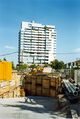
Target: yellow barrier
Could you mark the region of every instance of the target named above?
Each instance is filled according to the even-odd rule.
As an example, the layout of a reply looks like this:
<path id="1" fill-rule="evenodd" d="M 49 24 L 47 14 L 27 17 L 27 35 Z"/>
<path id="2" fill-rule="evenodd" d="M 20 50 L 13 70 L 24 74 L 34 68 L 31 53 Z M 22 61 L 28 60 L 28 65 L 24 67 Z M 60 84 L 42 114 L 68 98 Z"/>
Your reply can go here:
<path id="1" fill-rule="evenodd" d="M 0 64 L 0 81 L 5 80 L 11 80 L 12 78 L 12 63 L 7 61 L 1 61 Z"/>

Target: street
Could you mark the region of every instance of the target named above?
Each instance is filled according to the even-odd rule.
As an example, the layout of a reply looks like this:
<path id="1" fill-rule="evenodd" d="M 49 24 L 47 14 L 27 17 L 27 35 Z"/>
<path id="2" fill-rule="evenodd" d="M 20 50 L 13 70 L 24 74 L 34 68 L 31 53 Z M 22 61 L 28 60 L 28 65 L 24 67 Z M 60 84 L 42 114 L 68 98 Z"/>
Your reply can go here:
<path id="1" fill-rule="evenodd" d="M 63 109 L 61 109 L 57 110 L 57 100 L 49 97 L 32 96 L 31 96 L 29 96 L 29 97 L 25 99 L 24 97 L 22 98 L 14 98 L 8 99 L 10 98 L 4 99 L 0 99 L 0 119 L 65 119 L 71 117 L 73 118 L 75 116 L 71 116 L 69 115 L 73 112 L 67 114 L 67 111 L 65 106 Z M 74 107 L 79 111 L 78 109 L 80 108 L 76 107 L 80 105 L 74 106 L 76 105 L 74 105 L 70 107 L 72 108 L 71 110 L 73 110 L 73 107 Z M 68 112 L 70 112 L 69 109 Z M 79 118 L 80 117 L 76 118 L 79 119 Z M 80 115 L 80 112 L 79 113 Z"/>
<path id="2" fill-rule="evenodd" d="M 25 98 L 21 98 L 5 99 L 0 99 L 0 119 L 27 119 L 25 118 L 30 119 L 52 119 L 51 114 L 52 111 L 56 109 L 53 108 L 56 107 L 55 103 L 53 103 L 57 101 L 52 99 L 54 98 L 44 97 L 29 97 L 26 101 L 25 103 Z"/>

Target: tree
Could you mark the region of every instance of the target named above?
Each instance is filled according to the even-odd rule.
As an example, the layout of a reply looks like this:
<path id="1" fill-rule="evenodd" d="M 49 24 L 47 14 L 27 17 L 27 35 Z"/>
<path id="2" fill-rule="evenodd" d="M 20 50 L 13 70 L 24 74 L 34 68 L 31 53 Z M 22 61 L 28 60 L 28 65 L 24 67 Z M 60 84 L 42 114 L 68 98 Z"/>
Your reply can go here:
<path id="1" fill-rule="evenodd" d="M 48 67 L 50 65 L 46 63 L 45 62 L 44 67 Z"/>
<path id="2" fill-rule="evenodd" d="M 17 70 L 22 72 L 26 70 L 28 66 L 29 65 L 25 64 L 22 63 L 16 66 L 16 68 Z"/>
<path id="3" fill-rule="evenodd" d="M 15 67 L 14 62 L 12 60 L 12 68 L 14 71 Z"/>
<path id="4" fill-rule="evenodd" d="M 65 68 L 63 67 L 65 66 L 63 61 L 59 61 L 56 59 L 53 61 L 51 61 L 50 65 L 53 69 L 57 70 Z"/>
<path id="5" fill-rule="evenodd" d="M 3 61 L 7 61 L 6 58 L 3 58 Z"/>
<path id="6" fill-rule="evenodd" d="M 32 69 L 37 67 L 36 66 L 35 64 L 34 64 L 32 64 L 28 67 Z"/>
<path id="7" fill-rule="evenodd" d="M 59 61 L 59 69 L 64 69 L 65 67 L 65 65 L 63 61 Z"/>

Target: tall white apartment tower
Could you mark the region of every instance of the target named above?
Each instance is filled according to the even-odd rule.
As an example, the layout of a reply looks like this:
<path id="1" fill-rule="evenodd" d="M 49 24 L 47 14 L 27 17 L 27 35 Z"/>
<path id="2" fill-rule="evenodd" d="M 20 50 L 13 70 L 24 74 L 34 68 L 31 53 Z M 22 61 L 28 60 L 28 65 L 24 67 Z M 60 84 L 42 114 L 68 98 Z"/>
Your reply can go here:
<path id="1" fill-rule="evenodd" d="M 19 64 L 21 62 L 29 64 L 35 63 L 36 64 L 42 64 L 49 63 L 55 59 L 56 57 L 56 31 L 55 26 L 49 25 L 43 25 L 39 23 L 35 23 L 34 21 L 32 22 L 22 22 L 21 24 L 21 28 L 19 34 L 19 45 L 18 60 Z"/>

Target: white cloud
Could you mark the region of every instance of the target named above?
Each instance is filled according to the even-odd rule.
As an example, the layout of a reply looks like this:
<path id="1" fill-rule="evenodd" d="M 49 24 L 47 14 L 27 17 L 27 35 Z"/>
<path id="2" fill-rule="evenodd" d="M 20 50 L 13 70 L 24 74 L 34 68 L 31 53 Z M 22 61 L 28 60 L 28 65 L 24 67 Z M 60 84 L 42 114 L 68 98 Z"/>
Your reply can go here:
<path id="1" fill-rule="evenodd" d="M 15 49 L 15 47 L 7 45 L 4 47 L 7 49 Z"/>
<path id="2" fill-rule="evenodd" d="M 80 52 L 80 48 L 77 48 L 73 51 L 76 52 Z"/>

